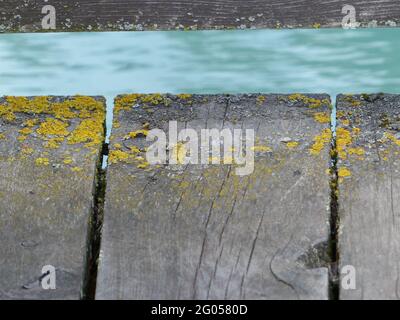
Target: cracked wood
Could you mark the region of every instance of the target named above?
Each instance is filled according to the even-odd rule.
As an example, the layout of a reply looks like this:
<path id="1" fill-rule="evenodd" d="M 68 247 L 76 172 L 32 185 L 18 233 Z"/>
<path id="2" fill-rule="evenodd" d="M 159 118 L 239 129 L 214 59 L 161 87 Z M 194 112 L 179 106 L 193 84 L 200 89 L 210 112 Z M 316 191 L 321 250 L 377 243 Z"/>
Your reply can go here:
<path id="1" fill-rule="evenodd" d="M 339 237 L 340 268 L 352 265 L 355 269 L 355 274 L 343 273 L 341 279 L 347 283 L 349 276 L 355 276 L 355 287 L 348 290 L 341 286 L 340 299 L 399 299 L 400 295 L 399 281 L 400 259 L 400 196 L 400 163 L 399 159 L 400 145 L 400 96 L 396 95 L 380 94 L 347 96 L 338 96 L 338 121 L 337 138 L 339 185 L 339 216 L 340 220 Z"/>
<path id="2" fill-rule="evenodd" d="M 57 120 L 53 113 L 59 114 L 61 107 L 67 107 L 73 97 L 37 97 L 37 105 L 32 98 L 14 97 L 0 98 L 0 267 L 0 299 L 80 299 L 84 288 L 86 265 L 88 233 L 92 210 L 96 169 L 99 161 L 102 141 L 87 148 L 82 143 L 74 144 L 67 143 L 67 138 L 62 142 L 61 136 L 57 136 L 56 128 L 64 135 L 68 134 L 63 130 L 74 130 L 82 119 L 69 117 L 68 120 Z M 41 285 L 42 269 L 46 264 L 56 268 L 56 290 L 44 290 Z M 95 98 L 99 105 L 99 112 L 105 116 L 105 98 Z M 81 107 L 86 116 L 90 116 L 91 108 Z M 49 100 L 55 104 L 44 112 Z M 48 144 L 56 135 L 58 144 Z M 95 101 L 87 97 L 80 97 L 81 100 Z M 48 135 L 43 135 L 43 129 L 48 129 Z M 19 110 L 15 112 L 17 104 Z M 100 135 L 103 128 L 99 128 Z M 105 138 L 103 132 L 101 140 Z"/>
<path id="3" fill-rule="evenodd" d="M 329 121 L 318 122 L 315 115 L 329 115 L 329 99 L 327 95 L 303 96 L 264 95 L 212 96 L 132 95 L 117 98 L 110 150 L 110 165 L 108 169 L 105 212 L 96 298 L 103 299 L 328 299 L 328 263 L 325 250 L 329 235 L 330 176 L 326 172 L 330 164 L 329 137 L 313 156 L 310 152 L 323 132 L 329 132 Z M 143 160 L 138 151 L 148 147 L 143 128 L 168 130 L 168 121 L 178 120 L 180 128 L 193 128 L 198 132 L 206 128 L 254 129 L 256 133 L 255 168 L 251 175 L 241 177 L 235 174 L 236 165 L 200 165 L 142 166 Z"/>

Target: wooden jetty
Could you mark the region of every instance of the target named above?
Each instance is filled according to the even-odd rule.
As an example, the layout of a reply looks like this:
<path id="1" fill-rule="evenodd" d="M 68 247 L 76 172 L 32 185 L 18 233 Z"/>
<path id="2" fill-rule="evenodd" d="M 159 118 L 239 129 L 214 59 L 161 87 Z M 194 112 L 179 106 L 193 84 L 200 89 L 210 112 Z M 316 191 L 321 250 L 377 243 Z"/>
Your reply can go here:
<path id="1" fill-rule="evenodd" d="M 337 100 L 337 128 L 331 128 L 331 105 L 329 96 L 322 94 L 302 94 L 182 95 L 132 93 L 116 97 L 111 142 L 105 145 L 105 99 L 101 97 L 0 97 L 0 299 L 344 299 L 399 299 L 399 208 L 400 96 L 387 94 L 338 95 Z M 400 1 L 277 1 L 273 0 L 229 1 L 69 0 L 29 1 L 0 0 L 0 33 L 171 30 L 205 30 L 355 27 L 397 27 L 400 22 Z M 147 156 L 155 141 L 147 139 L 158 129 L 169 133 L 174 128 L 201 138 L 204 130 L 213 129 L 219 140 L 199 149 L 200 161 L 188 160 L 189 139 L 165 135 L 169 143 L 157 150 L 169 161 L 150 163 Z M 237 153 L 229 138 L 221 135 L 236 131 L 245 134 L 240 140 L 247 153 Z M 216 157 L 211 151 L 223 148 L 230 156 Z M 108 155 L 108 165 L 106 175 L 100 163 Z M 248 139 L 246 130 L 254 130 L 254 144 Z M 54 289 L 45 281 L 55 276 Z"/>

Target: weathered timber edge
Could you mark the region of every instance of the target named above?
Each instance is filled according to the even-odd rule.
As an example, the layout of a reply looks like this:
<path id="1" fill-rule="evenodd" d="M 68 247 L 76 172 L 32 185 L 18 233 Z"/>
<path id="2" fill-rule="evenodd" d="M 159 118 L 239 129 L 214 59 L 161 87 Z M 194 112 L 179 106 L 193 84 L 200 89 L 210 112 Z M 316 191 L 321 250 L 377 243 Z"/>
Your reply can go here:
<path id="1" fill-rule="evenodd" d="M 400 243 L 400 196 L 400 95 L 382 94 L 339 95 L 337 99 L 337 143 L 338 165 L 339 227 L 338 233 L 339 245 L 339 267 L 341 271 L 341 282 L 352 286 L 348 288 L 341 286 L 339 299 L 344 300 L 360 299 L 365 300 L 395 300 L 400 298 L 399 275 Z"/>
<path id="2" fill-rule="evenodd" d="M 132 95 L 118 96 L 116 103 L 110 149 L 102 244 L 96 299 L 328 299 L 328 271 L 330 260 L 327 247 L 329 242 L 330 162 L 330 103 L 328 95 L 258 95 L 254 94 L 236 95 Z M 178 121 L 179 128 L 191 128 L 197 132 L 204 128 L 254 129 L 256 138 L 254 172 L 242 177 L 236 175 L 236 165 L 148 165 L 142 152 L 150 145 L 146 140 L 147 130 L 158 128 L 168 132 L 169 121 Z M 168 151 L 175 153 L 178 143 Z"/>
<path id="3" fill-rule="evenodd" d="M 140 0 L 67 0 L 30 1 L 0 0 L 0 32 L 87 31 L 124 31 L 222 29 L 294 28 L 341 27 L 343 18 L 347 15 L 341 11 L 345 5 L 352 5 L 355 9 L 357 27 L 374 27 L 379 26 L 390 27 L 397 26 L 400 21 L 400 3 L 396 0 L 376 2 L 368 1 L 352 1 L 338 0 L 334 1 L 308 0 L 294 1 L 264 0 L 254 0 L 246 1 L 238 0 L 196 1 Z M 42 14 L 43 7 L 50 5 L 55 9 L 56 25 L 55 29 L 45 30 L 42 25 L 42 20 L 51 12 L 45 9 Z"/>
<path id="4" fill-rule="evenodd" d="M 93 240 L 87 230 L 93 198 L 93 181 L 100 154 L 100 144 L 93 145 L 92 154 L 89 149 L 72 147 L 59 140 L 40 139 L 39 125 L 56 114 L 29 112 L 33 97 L 24 98 L 6 97 L 0 99 L 0 238 L 3 244 L 0 250 L 0 299 L 35 298 L 80 299 L 86 266 L 85 259 L 89 245 Z M 398 156 L 400 152 L 400 100 L 398 95 L 380 94 L 338 95 L 338 115 L 337 142 L 339 186 L 332 185 L 332 190 L 339 192 L 339 217 L 337 235 L 339 242 L 339 270 L 346 266 L 355 266 L 357 290 L 340 290 L 340 299 L 397 299 L 399 295 L 397 262 L 399 257 L 400 239 L 398 235 L 399 197 L 400 184 Z M 116 101 L 132 101 L 122 106 L 121 115 L 127 114 L 128 118 L 120 117 L 120 130 L 137 123 L 140 130 L 145 120 L 155 125 L 169 117 L 186 121 L 203 121 L 192 109 L 206 102 L 197 96 L 181 95 L 179 99 L 171 95 L 136 95 L 134 99 L 128 96 L 119 96 Z M 119 213 L 123 221 L 108 218 L 108 222 L 118 226 L 118 230 L 126 227 L 130 233 L 119 232 L 118 239 L 110 234 L 113 229 L 106 225 L 105 251 L 109 264 L 113 263 L 106 246 L 132 250 L 132 255 L 117 254 L 117 259 L 128 260 L 134 256 L 134 245 L 144 248 L 147 244 L 138 238 L 137 244 L 131 236 L 132 230 L 144 224 L 152 237 L 163 237 L 151 233 L 154 228 L 174 227 L 164 215 L 162 223 L 147 217 L 157 212 L 147 212 L 124 187 L 127 197 L 109 187 L 108 210 L 121 208 L 128 213 Z M 169 180 L 123 163 L 113 163 L 108 177 L 115 188 L 121 188 L 120 183 L 142 186 L 148 182 L 149 195 L 156 195 L 158 183 L 164 186 L 166 199 L 182 199 L 181 208 L 175 212 L 177 220 L 182 219 L 188 204 L 197 199 L 186 198 L 196 186 L 190 176 L 174 172 L 181 179 L 172 186 Z M 224 106 L 229 106 L 226 116 L 231 118 L 245 103 L 258 116 L 264 113 L 257 108 L 270 107 L 275 95 L 252 95 L 222 96 L 218 98 L 209 97 L 212 102 L 220 105 L 213 121 L 224 119 Z M 134 280 L 140 284 L 142 291 L 132 292 L 130 287 L 124 283 L 115 283 L 109 289 L 103 282 L 124 276 L 111 268 L 108 274 L 100 273 L 98 298 L 128 298 L 133 295 L 142 299 L 148 289 L 139 276 Z M 55 291 L 42 291 L 38 285 L 40 267 L 47 263 L 56 265 L 60 288 Z M 319 242 L 303 255 L 299 262 L 312 267 L 326 267 L 329 258 L 320 258 L 329 253 L 323 241 Z M 307 109 L 303 101 L 314 102 L 328 97 L 296 95 L 282 97 L 276 101 L 288 101 L 294 114 L 275 118 L 291 123 L 297 113 Z M 291 264 L 283 264 L 300 247 L 293 247 L 287 252 L 278 252 L 275 269 L 287 281 L 291 271 Z M 216 214 L 210 221 L 212 227 L 207 238 L 207 246 L 214 245 L 213 232 L 218 229 L 218 216 L 224 212 L 220 209 L 233 201 L 218 198 L 214 201 Z M 200 270 L 200 281 L 207 280 L 209 264 L 214 259 L 212 250 L 206 250 L 204 264 Z M 141 111 L 132 112 L 133 101 L 142 97 L 148 105 Z M 313 118 L 328 123 L 320 108 L 308 110 Z M 226 175 L 226 170 L 216 171 L 208 178 L 217 183 Z M 130 276 L 133 268 L 141 268 L 140 265 L 126 264 L 126 269 L 122 264 L 117 267 Z M 60 103 L 59 107 L 72 98 L 47 97 L 53 103 Z M 218 287 L 214 284 L 209 288 L 211 296 L 219 296 Z M 58 108 L 62 111 L 56 118 L 70 117 L 67 108 Z M 115 152 L 117 143 L 127 144 L 118 137 L 110 145 Z M 174 198 L 174 189 L 184 188 L 180 198 Z M 44 99 L 36 101 L 37 110 L 43 110 Z M 172 100 L 172 107 L 164 108 L 157 105 Z M 129 216 L 133 211 L 140 213 L 137 221 Z M 230 262 L 221 249 L 222 264 Z M 201 297 L 203 288 L 201 282 L 195 294 Z M 11 103 L 21 112 L 9 112 Z M 257 244 L 252 260 L 257 262 L 258 248 Z M 76 127 L 78 119 L 71 119 L 71 129 Z M 59 149 L 45 148 L 44 143 L 50 147 L 60 143 Z M 217 271 L 217 285 L 224 276 Z M 257 160 L 267 164 L 268 158 L 261 157 Z M 158 209 L 156 204 L 148 202 L 149 208 Z M 64 181 L 65 188 L 53 187 Z M 257 192 L 247 200 L 257 200 Z M 130 180 L 130 173 L 136 173 L 136 179 Z M 194 237 L 198 230 L 188 228 Z M 255 184 L 254 191 L 260 191 L 260 185 Z M 169 204 L 159 208 L 167 212 Z M 115 291 L 116 286 L 124 287 L 120 292 Z M 267 179 L 261 185 L 266 186 L 271 180 Z M 71 160 L 77 162 L 78 168 L 71 164 Z M 226 232 L 232 229 L 231 225 L 226 225 Z M 161 115 L 154 116 L 153 112 L 161 111 Z M 78 203 L 82 211 L 74 210 Z M 244 222 L 232 220 L 238 226 Z M 94 98 L 104 104 L 104 99 Z M 231 190 L 227 189 L 223 193 L 230 194 Z M 260 230 L 269 227 L 263 224 Z M 263 179 L 261 174 L 256 179 Z M 194 176 L 200 172 L 193 171 Z"/>
<path id="5" fill-rule="evenodd" d="M 90 247 L 93 209 L 94 211 L 95 184 L 98 166 L 100 162 L 105 135 L 105 99 L 101 97 L 75 96 L 77 97 L 0 97 L 0 243 L 0 299 L 79 299 L 84 296 L 89 278 L 86 271 L 90 260 Z M 43 271 L 44 266 L 52 266 L 55 273 L 55 289 L 47 290 L 42 287 Z"/>

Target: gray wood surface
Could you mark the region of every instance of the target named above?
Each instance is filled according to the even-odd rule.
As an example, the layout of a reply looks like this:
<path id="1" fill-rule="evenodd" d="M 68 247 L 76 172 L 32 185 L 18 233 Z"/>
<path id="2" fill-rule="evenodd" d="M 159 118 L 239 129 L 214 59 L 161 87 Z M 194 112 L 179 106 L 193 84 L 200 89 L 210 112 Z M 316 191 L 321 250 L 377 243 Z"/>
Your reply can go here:
<path id="1" fill-rule="evenodd" d="M 194 96 L 120 96 L 116 101 L 115 121 L 111 140 L 103 232 L 96 297 L 102 299 L 328 299 L 328 269 L 327 244 L 329 232 L 330 175 L 326 172 L 330 164 L 329 147 L 329 101 L 327 95 L 319 95 L 312 98 L 301 95 L 286 96 L 282 95 Z M 143 151 L 149 144 L 143 134 L 137 133 L 129 136 L 129 132 L 158 128 L 167 130 L 169 121 L 179 121 L 179 128 L 192 128 L 198 131 L 203 128 L 232 128 L 254 129 L 256 133 L 255 168 L 251 176 L 236 176 L 235 165 L 168 165 L 143 167 L 144 152 L 133 154 L 130 150 L 134 146 Z"/>
<path id="2" fill-rule="evenodd" d="M 397 0 L 373 1 L 335 0 L 331 1 L 317 0 L 302 0 L 298 1 L 282 0 L 229 0 L 205 1 L 183 0 L 179 1 L 157 0 L 53 0 L 47 1 L 0 0 L 0 32 L 24 32 L 43 31 L 41 20 L 47 15 L 42 13 L 42 8 L 46 5 L 52 5 L 56 10 L 56 30 L 60 31 L 161 30 L 228 29 L 263 28 L 298 28 L 341 27 L 342 20 L 345 15 L 341 12 L 344 5 L 353 5 L 356 10 L 357 22 L 362 26 L 395 26 L 399 23 L 400 11 L 400 4 Z"/>
<path id="3" fill-rule="evenodd" d="M 400 95 L 374 95 L 338 96 L 338 142 L 341 138 L 339 149 L 339 207 L 340 223 L 339 238 L 340 268 L 349 265 L 354 266 L 356 273 L 356 290 L 346 290 L 342 287 L 340 291 L 340 299 L 398 299 L 400 295 L 399 281 L 400 253 L 400 235 L 399 231 L 400 223 L 400 163 L 399 159 L 400 145 Z"/>
<path id="4" fill-rule="evenodd" d="M 0 270 L 0 299 L 80 299 L 84 283 L 86 264 L 88 232 L 92 210 L 95 176 L 104 135 L 102 123 L 105 115 L 105 100 L 101 98 L 78 97 L 20 98 L 9 97 L 0 99 Z M 42 269 L 46 264 L 56 267 L 56 290 L 44 290 L 41 285 Z M 95 128 L 90 128 L 90 123 L 100 125 Z"/>

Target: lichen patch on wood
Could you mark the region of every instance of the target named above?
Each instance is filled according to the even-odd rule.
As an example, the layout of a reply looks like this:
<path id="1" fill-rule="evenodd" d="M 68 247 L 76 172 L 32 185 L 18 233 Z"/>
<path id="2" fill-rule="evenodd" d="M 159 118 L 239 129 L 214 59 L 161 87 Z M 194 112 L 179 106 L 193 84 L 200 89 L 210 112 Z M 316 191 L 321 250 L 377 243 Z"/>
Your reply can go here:
<path id="1" fill-rule="evenodd" d="M 0 299 L 77 299 L 81 298 L 86 270 L 87 240 L 91 216 L 93 209 L 96 172 L 102 157 L 102 149 L 105 137 L 104 125 L 105 113 L 105 99 L 100 97 L 78 97 L 8 97 L 0 98 L 0 128 L 2 136 L 0 142 L 0 240 L 2 244 L 0 248 Z M 42 268 L 48 265 L 55 267 L 56 277 L 56 290 L 44 290 L 40 282 L 43 277 Z"/>
<path id="2" fill-rule="evenodd" d="M 105 117 L 104 100 L 92 97 L 78 96 L 65 98 L 55 97 L 8 97 L 0 98 L 0 120 L 3 128 L 2 132 L 3 140 L 10 140 L 17 145 L 10 151 L 9 157 L 20 157 L 33 159 L 35 164 L 44 165 L 52 164 L 63 165 L 71 165 L 79 160 L 71 157 L 73 151 L 82 147 L 89 150 L 87 157 L 92 152 L 97 152 L 104 139 L 104 127 Z M 59 160 L 68 156 L 72 161 L 66 163 Z M 15 127 L 21 128 L 15 132 Z"/>
<path id="3" fill-rule="evenodd" d="M 316 121 L 314 113 L 329 113 L 330 101 L 328 95 L 268 95 L 264 94 L 232 95 L 178 95 L 160 94 L 146 95 L 130 94 L 117 97 L 111 138 L 102 244 L 96 298 L 101 299 L 300 299 L 308 298 L 328 299 L 328 265 L 311 264 L 300 259 L 320 243 L 328 241 L 329 229 L 330 175 L 325 173 L 330 167 L 330 123 Z M 152 142 L 146 139 L 154 128 L 168 133 L 170 121 L 177 121 L 178 129 L 190 128 L 199 133 L 203 129 L 255 129 L 255 143 L 251 150 L 255 158 L 254 173 L 242 176 L 235 174 L 238 163 L 225 157 L 207 158 L 210 162 L 197 164 L 146 164 L 146 151 Z M 179 140 L 167 149 L 177 160 L 184 158 L 188 142 Z M 328 132 L 315 154 L 309 153 L 317 137 L 324 131 Z"/>
<path id="4" fill-rule="evenodd" d="M 399 278 L 399 270 L 398 266 L 400 242 L 398 228 L 400 181 L 400 95 L 380 94 L 339 95 L 337 99 L 337 127 L 336 149 L 338 161 L 338 175 L 339 179 L 338 192 L 340 225 L 338 230 L 340 259 L 340 267 L 349 266 L 354 267 L 356 279 L 356 287 L 352 290 L 340 290 L 340 299 L 398 299 L 398 289 L 394 279 Z"/>

